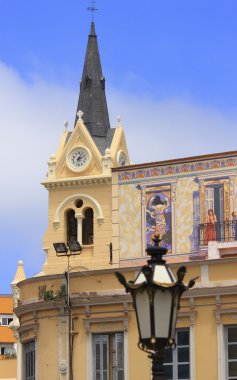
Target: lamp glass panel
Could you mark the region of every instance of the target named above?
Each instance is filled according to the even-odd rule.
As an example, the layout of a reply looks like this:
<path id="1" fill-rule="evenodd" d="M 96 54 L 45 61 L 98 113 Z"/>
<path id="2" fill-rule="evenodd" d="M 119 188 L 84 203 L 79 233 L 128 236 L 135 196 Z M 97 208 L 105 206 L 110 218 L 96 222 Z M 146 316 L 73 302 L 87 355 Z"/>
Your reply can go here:
<path id="1" fill-rule="evenodd" d="M 178 294 L 174 291 L 173 306 L 173 313 L 172 320 L 171 337 L 169 338 L 175 339 L 176 325 L 178 310 L 178 306 L 179 298 Z"/>
<path id="2" fill-rule="evenodd" d="M 170 289 L 164 289 L 166 290 L 157 289 L 155 293 L 154 297 L 155 329 L 155 334 L 156 338 L 168 338 L 169 336 L 170 322 L 171 318 L 172 300 L 172 288 Z"/>
<path id="3" fill-rule="evenodd" d="M 146 279 L 146 278 L 143 273 L 144 272 L 140 272 L 137 277 L 135 281 L 135 284 L 141 284 L 147 282 Z"/>
<path id="4" fill-rule="evenodd" d="M 161 283 L 170 284 L 174 282 L 170 275 L 167 267 L 163 265 L 156 265 L 154 270 L 153 281 L 156 282 Z"/>
<path id="5" fill-rule="evenodd" d="M 135 300 L 137 315 L 138 322 L 140 334 L 140 338 L 143 339 L 150 338 L 151 336 L 151 326 L 150 309 L 150 305 L 149 298 L 148 294 L 146 290 L 145 290 L 141 292 L 137 292 L 136 297 L 135 295 Z"/>
<path id="6" fill-rule="evenodd" d="M 172 282 L 176 282 L 177 281 L 174 274 L 173 273 L 170 267 L 167 267 L 167 270 L 172 280 Z"/>

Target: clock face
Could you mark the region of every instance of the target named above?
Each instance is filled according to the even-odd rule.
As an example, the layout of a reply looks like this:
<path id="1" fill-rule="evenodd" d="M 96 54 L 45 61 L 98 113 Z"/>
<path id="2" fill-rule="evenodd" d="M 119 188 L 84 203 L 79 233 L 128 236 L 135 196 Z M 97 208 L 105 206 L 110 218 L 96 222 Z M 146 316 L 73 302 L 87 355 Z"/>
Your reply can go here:
<path id="1" fill-rule="evenodd" d="M 124 152 L 120 152 L 119 157 L 119 165 L 121 166 L 125 166 L 127 162 L 127 158 Z"/>
<path id="2" fill-rule="evenodd" d="M 71 153 L 70 158 L 70 162 L 73 167 L 77 169 L 84 168 L 82 167 L 86 166 L 89 160 L 89 156 L 87 151 L 86 150 L 82 148 L 78 148 Z"/>

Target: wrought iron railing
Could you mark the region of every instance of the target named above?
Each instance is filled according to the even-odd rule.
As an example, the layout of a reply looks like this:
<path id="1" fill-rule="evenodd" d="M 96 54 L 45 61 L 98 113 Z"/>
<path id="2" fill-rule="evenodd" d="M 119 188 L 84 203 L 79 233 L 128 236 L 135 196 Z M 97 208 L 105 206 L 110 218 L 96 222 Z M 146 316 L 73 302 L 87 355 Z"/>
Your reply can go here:
<path id="1" fill-rule="evenodd" d="M 237 220 L 231 220 L 229 221 L 224 221 L 213 223 L 215 224 L 209 223 L 199 224 L 199 245 L 207 245 L 209 241 L 227 242 L 236 241 L 237 241 Z"/>

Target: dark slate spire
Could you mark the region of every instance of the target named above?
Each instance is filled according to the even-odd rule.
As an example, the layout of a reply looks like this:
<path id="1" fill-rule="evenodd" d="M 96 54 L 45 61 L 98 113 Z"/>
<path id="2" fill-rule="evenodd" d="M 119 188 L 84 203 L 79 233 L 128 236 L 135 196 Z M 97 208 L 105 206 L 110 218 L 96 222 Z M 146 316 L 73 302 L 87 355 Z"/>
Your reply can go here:
<path id="1" fill-rule="evenodd" d="M 93 137 L 102 137 L 106 138 L 110 129 L 110 125 L 108 112 L 105 91 L 105 79 L 102 73 L 100 58 L 97 40 L 97 36 L 95 32 L 95 24 L 92 22 L 87 48 L 82 77 L 80 88 L 80 94 L 77 109 L 77 113 L 80 109 L 84 113 L 83 118 L 84 123 L 92 136 Z M 78 116 L 76 116 L 75 124 L 77 122 Z"/>

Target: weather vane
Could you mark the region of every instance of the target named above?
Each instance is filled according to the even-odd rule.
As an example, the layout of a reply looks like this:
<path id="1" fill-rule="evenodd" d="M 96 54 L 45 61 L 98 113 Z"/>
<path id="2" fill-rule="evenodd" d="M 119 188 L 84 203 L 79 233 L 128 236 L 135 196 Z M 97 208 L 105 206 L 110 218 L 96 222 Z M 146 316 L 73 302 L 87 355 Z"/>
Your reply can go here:
<path id="1" fill-rule="evenodd" d="M 94 12 L 96 12 L 98 10 L 95 6 L 96 2 L 97 1 L 94 0 L 90 1 L 90 6 L 86 9 L 92 13 L 92 21 L 94 21 Z"/>

